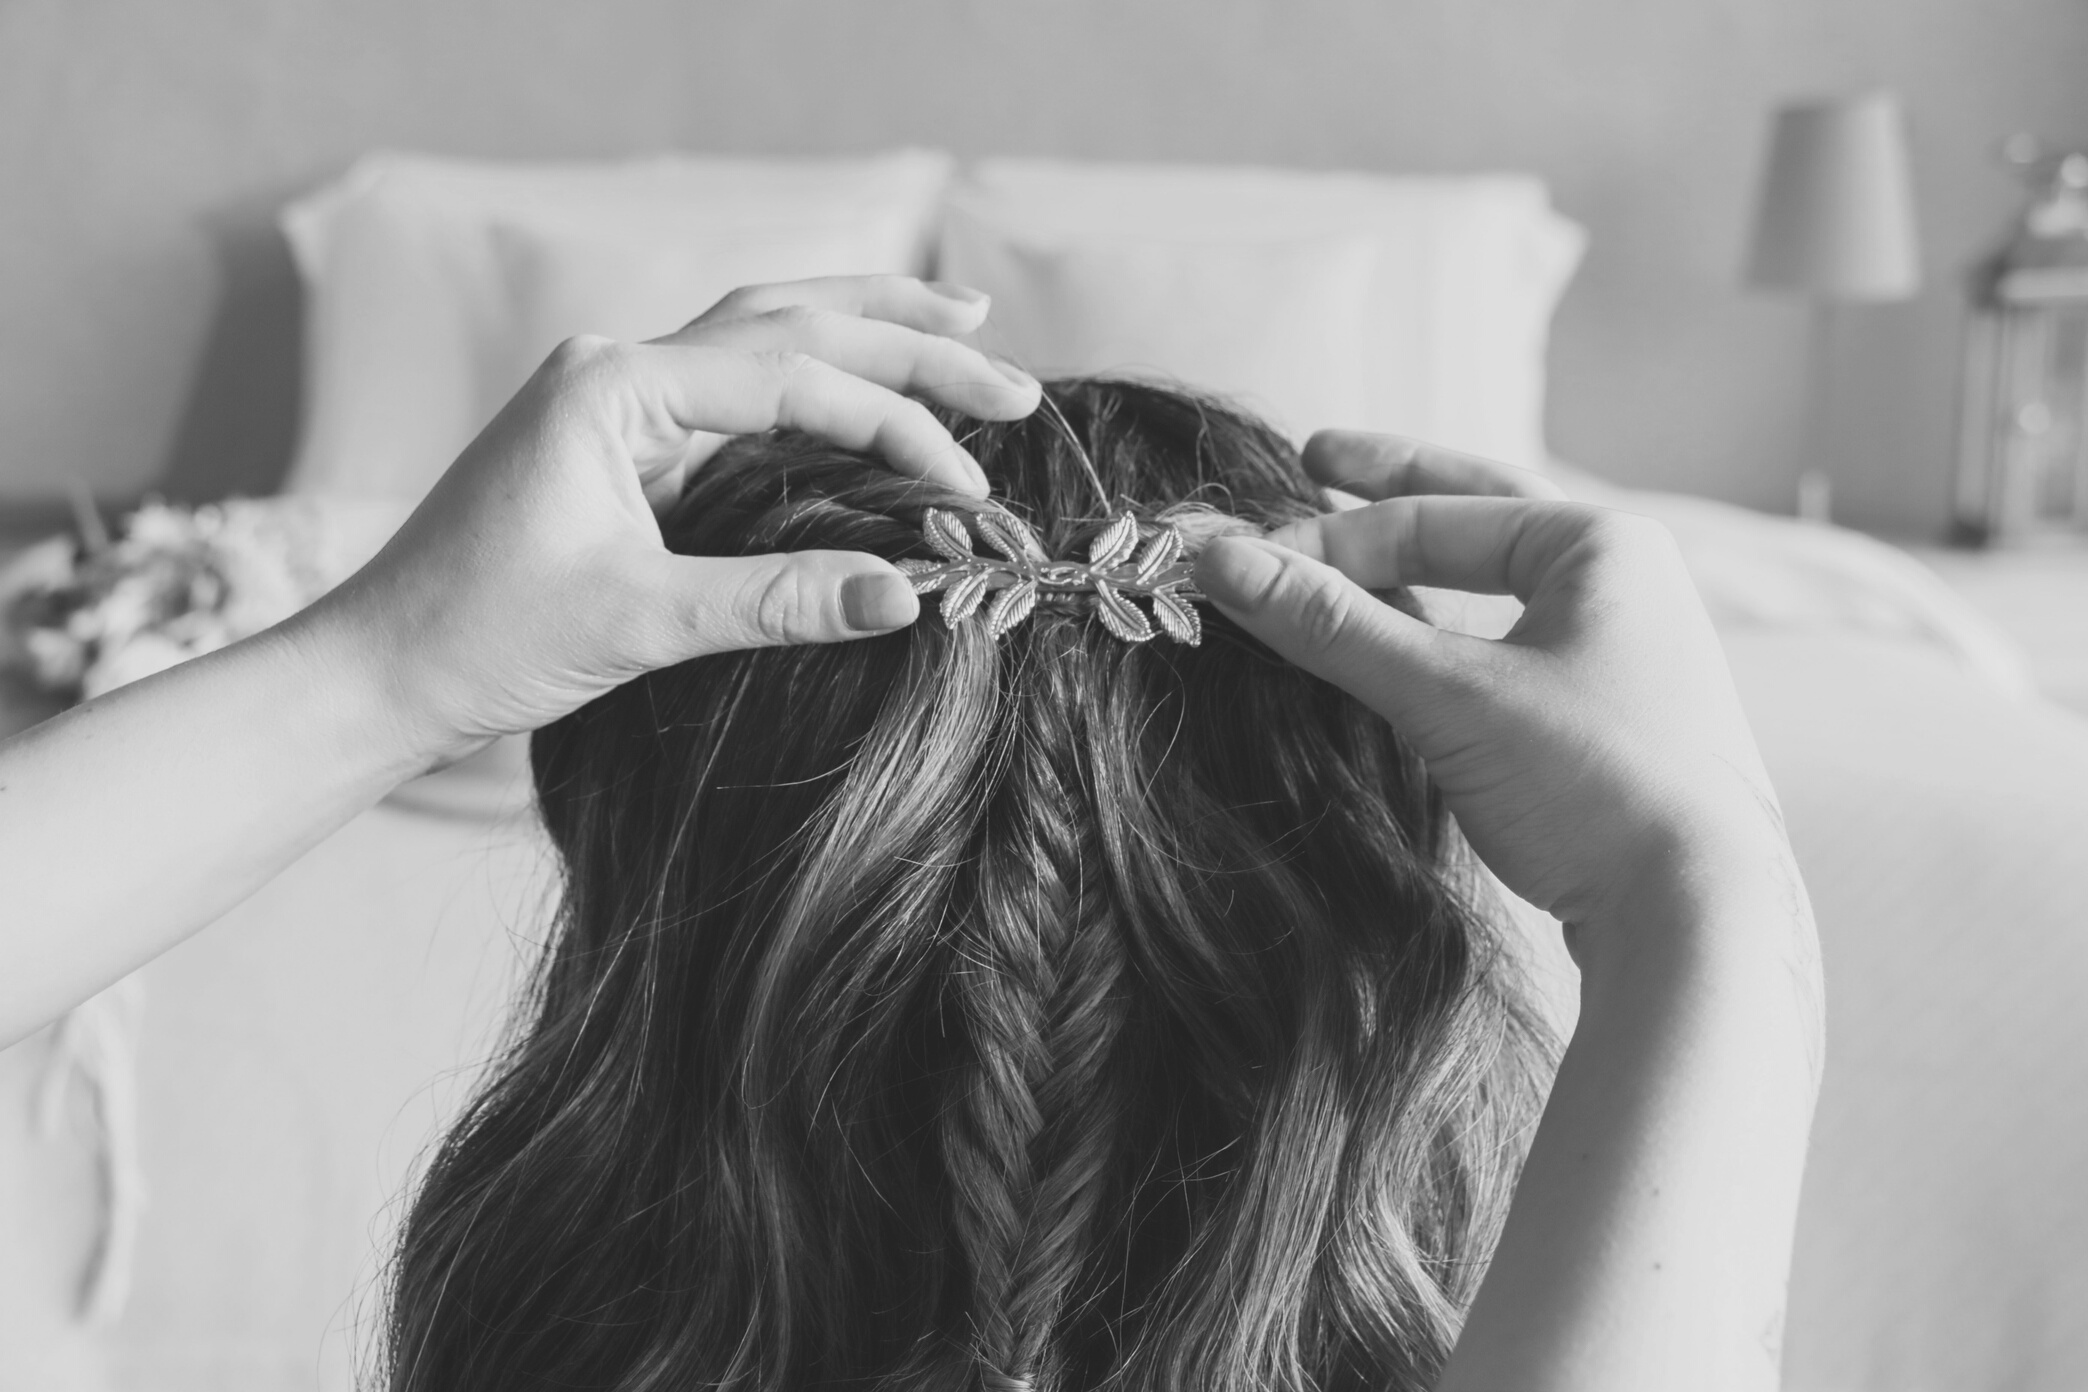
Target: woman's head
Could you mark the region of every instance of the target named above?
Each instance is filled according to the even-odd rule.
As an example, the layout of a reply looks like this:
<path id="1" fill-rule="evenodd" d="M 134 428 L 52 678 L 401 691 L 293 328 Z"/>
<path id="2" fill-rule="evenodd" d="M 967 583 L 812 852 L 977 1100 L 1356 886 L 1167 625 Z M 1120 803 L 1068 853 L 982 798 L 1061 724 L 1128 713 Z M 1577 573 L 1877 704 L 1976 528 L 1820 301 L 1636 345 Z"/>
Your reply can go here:
<path id="1" fill-rule="evenodd" d="M 399 1260 L 388 1350 L 395 1388 L 577 1387 L 1270 1388 L 1424 1386 L 1445 1354 L 1507 1201 L 1536 1044 L 1446 822 L 1417 763 L 1383 721 L 1207 613 L 1201 647 L 1120 641 L 1078 600 L 1047 604 L 1001 639 L 928 613 L 912 629 L 856 643 L 716 655 L 635 681 L 540 733 L 533 749 L 542 813 L 567 875 L 564 901 L 528 1031 L 443 1147 L 410 1217 Z M 1076 555 L 1116 510 L 1266 526 L 1314 511 L 1314 495 L 1283 440 L 1253 421 L 1176 391 L 1078 381 L 1053 388 L 1057 414 L 976 428 L 967 442 L 1007 505 L 1058 555 Z M 979 507 L 808 439 L 779 437 L 740 443 L 701 475 L 664 527 L 670 546 L 693 554 L 838 547 L 933 559 L 920 534 L 925 509 Z"/>

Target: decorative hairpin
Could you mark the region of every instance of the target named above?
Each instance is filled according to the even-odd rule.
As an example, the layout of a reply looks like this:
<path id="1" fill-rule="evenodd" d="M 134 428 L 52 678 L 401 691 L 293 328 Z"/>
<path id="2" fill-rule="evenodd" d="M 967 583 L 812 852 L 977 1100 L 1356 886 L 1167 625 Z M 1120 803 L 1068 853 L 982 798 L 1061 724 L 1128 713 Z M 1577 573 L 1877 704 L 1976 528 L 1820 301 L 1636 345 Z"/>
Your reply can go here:
<path id="1" fill-rule="evenodd" d="M 1201 641 L 1201 620 L 1192 603 L 1202 597 L 1191 581 L 1192 564 L 1182 560 L 1183 536 L 1174 526 L 1161 526 L 1144 535 L 1132 513 L 1119 515 L 1090 542 L 1085 562 L 1050 558 L 1027 524 L 999 508 L 971 515 L 969 528 L 961 513 L 931 507 L 924 518 L 923 537 L 945 561 L 901 560 L 894 563 L 909 576 L 916 594 L 942 593 L 941 615 L 952 629 L 982 611 L 988 635 L 996 641 L 1030 615 L 1041 599 L 1092 594 L 1098 616 L 1112 635 L 1128 643 L 1145 643 L 1161 631 L 1178 643 L 1196 647 Z M 989 548 L 998 555 L 978 555 L 973 546 L 973 527 Z M 1151 603 L 1152 619 L 1132 601 L 1141 596 Z"/>

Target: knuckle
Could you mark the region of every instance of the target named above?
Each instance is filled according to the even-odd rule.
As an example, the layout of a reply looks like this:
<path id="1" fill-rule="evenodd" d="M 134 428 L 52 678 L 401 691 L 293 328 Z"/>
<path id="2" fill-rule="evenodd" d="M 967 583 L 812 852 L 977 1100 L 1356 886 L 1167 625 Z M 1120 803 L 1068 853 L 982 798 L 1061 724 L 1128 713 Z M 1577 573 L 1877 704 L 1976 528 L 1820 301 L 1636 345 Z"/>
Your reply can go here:
<path id="1" fill-rule="evenodd" d="M 617 378 L 627 372 L 630 346 L 599 335 L 583 334 L 566 338 L 552 350 L 532 381 L 532 390 L 548 391 L 552 396 L 585 399 L 611 390 Z"/>
<path id="2" fill-rule="evenodd" d="M 1324 652 L 1338 647 L 1352 626 L 1353 614 L 1349 597 L 1333 584 L 1313 582 L 1302 577 L 1294 577 L 1290 582 L 1299 587 L 1294 602 L 1287 607 L 1298 638 L 1311 651 Z"/>
<path id="3" fill-rule="evenodd" d="M 1604 508 L 1589 509 L 1589 526 L 1592 534 L 1605 542 L 1620 547 L 1638 548 L 1659 545 L 1664 538 L 1670 538 L 1667 528 L 1656 520 L 1641 514 Z"/>
<path id="4" fill-rule="evenodd" d="M 1679 544 L 1666 524 L 1654 518 L 1635 513 L 1606 510 L 1597 523 L 1597 534 L 1608 547 L 1623 555 L 1657 561 L 1680 558 Z"/>
<path id="5" fill-rule="evenodd" d="M 754 354 L 756 359 L 777 381 L 779 385 L 785 384 L 809 368 L 814 361 L 811 355 L 797 350 L 765 350 Z"/>
<path id="6" fill-rule="evenodd" d="M 1541 471 L 1520 466 L 1506 466 L 1509 471 L 1506 476 L 1512 483 L 1514 495 L 1541 501 L 1565 502 L 1570 496 L 1559 483 Z"/>
<path id="7" fill-rule="evenodd" d="M 616 358 L 622 346 L 614 340 L 595 334 L 578 334 L 566 338 L 555 346 L 546 361 L 547 369 L 560 376 L 580 375 L 599 369 L 600 365 Z"/>
<path id="8" fill-rule="evenodd" d="M 738 286 L 725 294 L 705 314 L 705 318 L 732 318 L 758 314 L 769 306 L 771 286 L 764 284 Z"/>
<path id="9" fill-rule="evenodd" d="M 760 316 L 778 328 L 794 332 L 804 332 L 822 327 L 831 316 L 826 312 L 803 304 L 789 304 L 770 309 Z"/>
<path id="10" fill-rule="evenodd" d="M 811 642 L 819 636 L 821 607 L 820 599 L 800 567 L 786 564 L 761 581 L 755 590 L 749 620 L 751 629 L 758 641 L 772 646 Z"/>
<path id="11" fill-rule="evenodd" d="M 1396 555 L 1403 556 L 1420 553 L 1423 549 L 1422 514 L 1416 499 L 1404 496 L 1395 496 L 1372 504 L 1356 513 L 1359 526 L 1367 524 L 1374 535 Z"/>
<path id="12" fill-rule="evenodd" d="M 1584 534 L 1589 553 L 1603 573 L 1613 576 L 1616 583 L 1634 591 L 1654 592 L 1670 589 L 1678 580 L 1686 586 L 1688 568 L 1679 542 L 1664 522 L 1643 515 L 1606 509 L 1593 509 Z"/>

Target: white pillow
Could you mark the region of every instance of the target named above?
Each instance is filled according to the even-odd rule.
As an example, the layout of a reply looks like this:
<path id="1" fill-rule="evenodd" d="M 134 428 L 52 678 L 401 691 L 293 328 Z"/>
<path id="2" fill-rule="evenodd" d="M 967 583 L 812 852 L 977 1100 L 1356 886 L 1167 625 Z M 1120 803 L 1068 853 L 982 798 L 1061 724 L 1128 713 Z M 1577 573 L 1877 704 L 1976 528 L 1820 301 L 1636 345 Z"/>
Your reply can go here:
<path id="1" fill-rule="evenodd" d="M 659 227 L 634 223 L 612 228 L 565 228 L 499 223 L 492 228 L 494 253 L 506 288 L 508 315 L 477 355 L 489 376 L 479 383 L 479 414 L 485 419 L 500 408 L 557 343 L 579 332 L 636 342 L 673 332 L 739 285 L 886 270 L 919 271 L 922 228 L 917 209 L 899 208 L 838 222 L 692 229 L 668 237 Z"/>
<path id="2" fill-rule="evenodd" d="M 628 324 L 635 299 L 650 293 L 678 299 L 637 320 L 668 330 L 707 307 L 709 288 L 838 271 L 915 273 L 922 269 L 949 160 L 939 153 L 905 151 L 862 159 L 829 161 L 733 160 L 667 156 L 598 164 L 501 164 L 386 153 L 368 155 L 337 182 L 287 207 L 280 218 L 306 288 L 305 425 L 288 490 L 418 498 L 479 429 L 519 378 L 517 365 L 557 323 Z"/>
<path id="3" fill-rule="evenodd" d="M 1364 409 L 1364 318 L 1378 250 L 1371 238 L 1350 234 L 1240 243 L 1013 233 L 971 224 L 961 207 L 946 221 L 945 275 L 992 291 L 995 305 L 981 340 L 1043 377 L 1106 372 L 1171 379 L 1234 398 L 1302 439 L 1316 425 L 1359 421 Z"/>
<path id="4" fill-rule="evenodd" d="M 1097 262 L 1118 255 L 1129 265 L 1151 266 L 1160 246 L 1176 248 L 1181 261 L 1163 302 L 1150 295 L 1120 306 L 1092 299 L 1079 341 L 1125 360 L 1045 364 L 1098 372 L 1134 362 L 1277 402 L 1296 390 L 1295 373 L 1279 381 L 1249 332 L 1229 331 L 1204 307 L 1236 305 L 1300 280 L 1295 261 L 1314 241 L 1335 260 L 1358 238 L 1375 250 L 1357 310 L 1344 306 L 1316 330 L 1327 342 L 1342 342 L 1351 313 L 1361 317 L 1357 399 L 1339 415 L 1285 422 L 1299 431 L 1327 424 L 1396 431 L 1536 468 L 1544 465 L 1544 370 L 1550 315 L 1584 247 L 1582 230 L 1551 210 L 1542 181 L 1527 176 L 1401 177 L 1241 168 L 1077 164 L 1034 160 L 992 160 L 979 165 L 951 198 L 938 274 L 996 295 L 987 345 L 1067 342 L 1041 311 L 1035 286 L 1051 281 L 1101 283 Z M 1194 356 L 1170 362 L 1189 345 L 1173 326 L 1186 319 L 1205 325 Z M 1039 263 L 1054 254 L 1069 259 L 1065 271 L 1047 274 Z"/>

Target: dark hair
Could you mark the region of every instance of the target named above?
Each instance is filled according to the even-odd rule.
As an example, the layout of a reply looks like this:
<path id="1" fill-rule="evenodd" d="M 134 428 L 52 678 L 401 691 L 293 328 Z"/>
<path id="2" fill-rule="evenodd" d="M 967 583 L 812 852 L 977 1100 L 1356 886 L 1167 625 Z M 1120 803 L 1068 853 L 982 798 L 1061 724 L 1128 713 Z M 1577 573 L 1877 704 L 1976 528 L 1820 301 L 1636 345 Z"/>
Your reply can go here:
<path id="1" fill-rule="evenodd" d="M 931 608 L 913 628 L 863 642 L 715 655 L 633 681 L 537 734 L 532 754 L 543 818 L 563 863 L 566 890 L 525 1033 L 441 1147 L 409 1214 L 395 1266 L 385 1364 L 397 1392 L 532 1388 L 1253 1389 L 1424 1388 L 1440 1369 L 1489 1254 L 1511 1192 L 1543 1048 L 1476 880 L 1418 761 L 1380 717 L 1274 656 L 1206 605 L 1203 646 L 1121 642 L 1076 603 L 1042 609 L 996 644 L 977 620 L 947 627 Z M 1316 510 L 1290 445 L 1261 424 L 1183 392 L 1084 380 L 1050 389 L 1062 414 L 963 429 L 1001 500 L 1068 556 L 1107 521 L 1075 437 L 1114 500 L 1150 520 L 1188 503 L 1261 526 Z M 670 547 L 694 555 L 837 547 L 924 558 L 923 510 L 980 505 L 807 438 L 783 435 L 738 444 L 700 474 L 664 528 Z"/>

